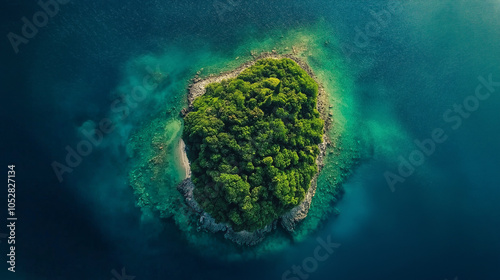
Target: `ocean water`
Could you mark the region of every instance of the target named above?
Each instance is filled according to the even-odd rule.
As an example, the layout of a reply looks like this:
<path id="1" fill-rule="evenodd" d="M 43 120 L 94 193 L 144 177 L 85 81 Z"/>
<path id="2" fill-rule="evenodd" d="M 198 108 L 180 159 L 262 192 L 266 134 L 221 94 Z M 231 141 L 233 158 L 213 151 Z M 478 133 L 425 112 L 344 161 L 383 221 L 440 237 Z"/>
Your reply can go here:
<path id="1" fill-rule="evenodd" d="M 41 8 L 33 1 L 4 1 L 0 10 L 4 37 L 1 43 L 2 137 L 0 158 L 2 165 L 15 164 L 17 181 L 16 274 L 7 271 L 7 241 L 0 238 L 0 279 L 119 279 L 123 269 L 136 279 L 437 279 L 500 279 L 500 209 L 499 202 L 500 130 L 498 114 L 500 103 L 500 23 L 500 1 L 406 1 L 388 16 L 393 1 L 291 1 L 90 1 L 61 4 L 60 9 L 16 54 L 7 37 L 8 32 L 22 33 L 22 16 L 31 19 Z M 136 198 L 129 184 L 129 168 L 137 163 L 129 143 L 131 137 L 152 135 L 148 125 L 162 119 L 172 119 L 166 140 L 175 143 L 180 124 L 174 120 L 185 103 L 185 87 L 199 69 L 205 75 L 230 69 L 251 58 L 250 51 L 290 51 L 292 45 L 307 60 L 329 93 L 337 117 L 336 122 L 345 139 L 359 139 L 364 158 L 343 185 L 346 194 L 336 205 L 341 215 L 328 214 L 327 219 L 314 225 L 317 229 L 304 237 L 257 258 L 229 261 L 223 258 L 206 257 L 207 246 L 195 247 L 171 218 L 161 218 L 158 211 L 144 212 L 136 206 Z M 84 137 L 82 131 L 97 127 L 106 117 L 116 125 L 114 131 L 104 134 L 101 142 L 68 173 L 63 174 L 61 183 L 51 165 L 54 161 L 66 163 L 67 147 L 75 149 Z M 341 244 L 327 259 L 312 267 L 310 258 L 319 244 L 318 238 Z M 396 174 L 401 163 L 411 160 L 419 163 L 410 176 L 390 187 L 384 175 L 387 171 Z M 442 132 L 441 141 L 422 159 L 409 157 L 418 148 L 414 141 L 428 143 L 436 130 Z M 165 186 L 174 186 L 180 175 L 175 163 L 165 170 L 171 180 Z M 134 88 L 141 85 L 146 88 L 143 99 L 129 101 Z M 307 267 L 303 275 L 286 274 L 295 265 Z M 153 75 L 155 87 L 149 89 L 143 78 Z M 462 114 L 455 112 L 455 103 L 466 109 Z M 478 87 L 481 99 L 473 97 Z"/>

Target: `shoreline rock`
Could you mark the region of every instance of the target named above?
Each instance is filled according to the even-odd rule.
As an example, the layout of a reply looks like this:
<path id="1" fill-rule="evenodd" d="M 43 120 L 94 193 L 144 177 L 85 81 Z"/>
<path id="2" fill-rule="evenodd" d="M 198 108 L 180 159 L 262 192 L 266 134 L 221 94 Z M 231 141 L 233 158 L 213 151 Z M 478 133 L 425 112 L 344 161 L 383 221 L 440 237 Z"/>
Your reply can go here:
<path id="1" fill-rule="evenodd" d="M 234 70 L 222 73 L 217 76 L 211 75 L 205 79 L 201 79 L 197 77 L 193 78 L 192 83 L 188 87 L 188 104 L 189 108 L 181 110 L 184 117 L 192 109 L 192 105 L 195 99 L 205 93 L 207 85 L 236 77 L 244 70 L 254 65 L 258 60 L 268 58 L 277 59 L 288 58 L 294 61 L 315 80 L 318 85 L 318 95 L 317 108 L 321 116 L 325 123 L 324 127 L 323 142 L 318 145 L 320 152 L 316 160 L 318 171 L 311 181 L 311 184 L 305 197 L 301 203 L 262 229 L 251 232 L 245 231 L 235 232 L 230 225 L 222 223 L 216 223 L 215 219 L 205 212 L 201 208 L 195 200 L 193 195 L 194 185 L 191 180 L 191 172 L 187 172 L 188 176 L 176 187 L 183 196 L 187 205 L 194 211 L 200 215 L 198 223 L 198 231 L 202 230 L 214 233 L 223 232 L 225 238 L 240 245 L 254 246 L 264 240 L 265 236 L 277 228 L 278 220 L 283 228 L 289 232 L 293 232 L 297 224 L 301 221 L 306 218 L 316 191 L 317 185 L 317 178 L 323 167 L 323 161 L 326 154 L 326 147 L 331 143 L 327 136 L 326 131 L 330 129 L 331 121 L 331 117 L 327 113 L 328 103 L 327 105 L 326 93 L 323 87 L 310 67 L 305 62 L 298 58 L 291 55 L 279 55 L 267 52 L 262 54 L 243 64 Z M 184 155 L 187 153 L 183 150 Z"/>
<path id="2" fill-rule="evenodd" d="M 181 182 L 177 187 L 178 191 L 184 196 L 186 204 L 194 211 L 200 215 L 197 230 L 210 232 L 212 233 L 223 232 L 225 238 L 240 245 L 254 246 L 264 240 L 266 234 L 276 229 L 277 221 L 275 221 L 262 229 L 257 230 L 253 232 L 245 231 L 235 232 L 230 225 L 223 223 L 217 223 L 213 217 L 202 209 L 193 197 L 193 191 L 195 187 L 191 180 L 190 176 Z"/>

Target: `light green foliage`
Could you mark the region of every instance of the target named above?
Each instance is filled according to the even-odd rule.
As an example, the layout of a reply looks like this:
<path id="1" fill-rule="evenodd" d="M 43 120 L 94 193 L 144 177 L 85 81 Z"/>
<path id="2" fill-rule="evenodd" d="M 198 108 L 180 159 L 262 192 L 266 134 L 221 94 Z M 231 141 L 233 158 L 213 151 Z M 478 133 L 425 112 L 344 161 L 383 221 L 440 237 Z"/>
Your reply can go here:
<path id="1" fill-rule="evenodd" d="M 185 126 L 183 137 L 188 148 L 188 156 L 192 164 L 193 181 L 196 187 L 194 194 L 203 209 L 212 215 L 217 221 L 230 223 L 235 230 L 247 230 L 252 231 L 263 227 L 301 202 L 310 186 L 311 179 L 317 171 L 315 160 L 319 153 L 318 144 L 322 142 L 323 122 L 316 108 L 318 86 L 312 78 L 291 59 L 262 59 L 235 78 L 207 85 L 205 94 L 194 101 L 192 110 L 185 118 Z"/>

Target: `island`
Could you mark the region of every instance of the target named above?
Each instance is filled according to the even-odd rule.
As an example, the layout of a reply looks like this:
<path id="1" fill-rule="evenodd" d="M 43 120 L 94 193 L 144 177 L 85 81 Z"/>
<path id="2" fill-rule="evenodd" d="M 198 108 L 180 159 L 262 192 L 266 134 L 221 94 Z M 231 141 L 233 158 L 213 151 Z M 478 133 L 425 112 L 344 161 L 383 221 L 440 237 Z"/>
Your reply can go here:
<path id="1" fill-rule="evenodd" d="M 369 156 L 370 146 L 364 144 L 356 98 L 352 98 L 352 81 L 337 60 L 327 61 L 334 54 L 317 52 L 313 45 L 301 44 L 296 39 L 291 47 L 245 52 L 219 63 L 208 61 L 194 65 L 185 76 L 186 80 L 173 84 L 174 79 L 164 79 L 156 93 L 163 108 L 133 129 L 126 143 L 128 182 L 136 197 L 136 204 L 141 210 L 141 222 L 158 228 L 175 226 L 188 245 L 202 255 L 228 260 L 255 259 L 286 248 L 293 243 L 302 241 L 322 227 L 325 221 L 340 213 L 334 205 L 343 195 L 343 185 L 365 154 Z"/>
<path id="2" fill-rule="evenodd" d="M 190 86 L 189 109 L 183 110 L 184 126 L 182 137 L 185 144 L 179 145 L 189 160 L 190 174 L 178 187 L 190 207 L 200 215 L 201 228 L 213 232 L 224 231 L 226 238 L 240 244 L 253 245 L 259 243 L 267 233 L 276 228 L 279 219 L 284 229 L 293 231 L 295 224 L 306 217 L 316 189 L 316 177 L 321 168 L 327 142 L 325 120 L 328 120 L 324 102 L 318 102 L 318 96 L 322 95 L 309 67 L 294 57 L 280 57 L 268 55 L 225 75 L 200 81 Z"/>

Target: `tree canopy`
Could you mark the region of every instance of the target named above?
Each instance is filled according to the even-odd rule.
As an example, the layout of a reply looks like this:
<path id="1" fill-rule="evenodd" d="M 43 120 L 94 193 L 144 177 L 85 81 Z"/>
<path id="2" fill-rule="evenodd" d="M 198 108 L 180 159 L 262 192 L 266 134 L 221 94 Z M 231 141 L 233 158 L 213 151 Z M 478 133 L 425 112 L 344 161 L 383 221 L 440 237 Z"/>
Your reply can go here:
<path id="1" fill-rule="evenodd" d="M 262 228 L 301 202 L 309 188 L 313 177 L 317 171 L 316 160 L 319 153 L 318 144 L 322 142 L 324 123 L 316 109 L 318 85 L 300 66 L 291 59 L 262 59 L 243 71 L 238 77 L 207 85 L 205 94 L 197 98 L 192 105 L 192 109 L 184 118 L 185 123 L 183 138 L 186 144 L 188 157 L 191 163 L 192 179 L 195 186 L 194 197 L 201 207 L 219 222 L 229 223 L 235 231 L 245 230 L 252 231 Z"/>

